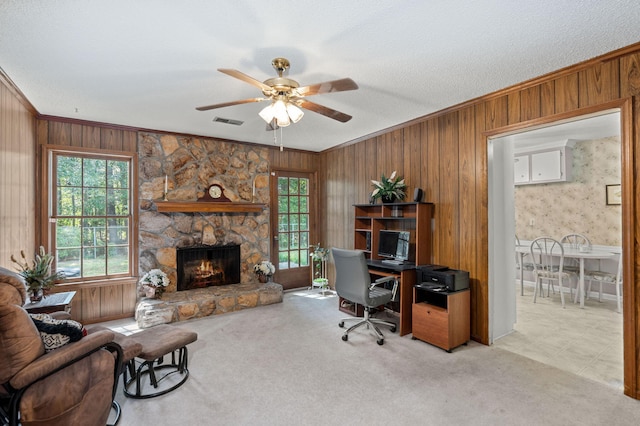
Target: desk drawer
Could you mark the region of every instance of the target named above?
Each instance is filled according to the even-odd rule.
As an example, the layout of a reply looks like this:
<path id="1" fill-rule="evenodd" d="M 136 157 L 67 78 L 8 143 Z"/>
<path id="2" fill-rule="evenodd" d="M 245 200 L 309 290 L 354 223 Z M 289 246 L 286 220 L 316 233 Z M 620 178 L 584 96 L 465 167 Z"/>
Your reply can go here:
<path id="1" fill-rule="evenodd" d="M 412 315 L 413 333 L 413 337 L 435 345 L 444 349 L 450 349 L 449 334 L 449 314 L 446 309 L 425 303 L 418 303 L 413 305 Z"/>

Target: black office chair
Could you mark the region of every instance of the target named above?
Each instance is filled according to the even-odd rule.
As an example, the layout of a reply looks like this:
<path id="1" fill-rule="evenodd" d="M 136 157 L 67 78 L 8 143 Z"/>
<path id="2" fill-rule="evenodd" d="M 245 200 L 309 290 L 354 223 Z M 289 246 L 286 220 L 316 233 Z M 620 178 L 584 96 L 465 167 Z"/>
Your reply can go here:
<path id="1" fill-rule="evenodd" d="M 384 336 L 375 324 L 381 324 L 390 327 L 392 333 L 396 331 L 396 323 L 370 317 L 372 309 L 383 305 L 395 299 L 398 284 L 396 278 L 392 276 L 380 278 L 372 283 L 370 277 L 366 260 L 362 251 L 331 248 L 336 268 L 336 277 L 335 288 L 337 293 L 340 297 L 364 307 L 364 318 L 352 317 L 342 319 L 339 323 L 339 327 L 344 327 L 345 321 L 358 320 L 359 322 L 347 329 L 342 336 L 342 341 L 347 341 L 350 332 L 359 327 L 365 325 L 374 331 L 379 345 L 384 345 Z M 378 287 L 379 285 L 394 281 L 393 290 Z"/>

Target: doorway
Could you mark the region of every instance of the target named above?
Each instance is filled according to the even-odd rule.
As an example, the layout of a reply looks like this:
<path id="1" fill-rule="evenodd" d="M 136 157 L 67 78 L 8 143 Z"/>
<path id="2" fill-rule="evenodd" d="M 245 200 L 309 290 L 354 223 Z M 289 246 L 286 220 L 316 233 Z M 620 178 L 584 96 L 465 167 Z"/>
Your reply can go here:
<path id="1" fill-rule="evenodd" d="M 274 280 L 282 285 L 285 290 L 310 286 L 311 267 L 309 251 L 309 246 L 317 241 L 316 199 L 315 173 L 280 170 L 273 170 L 271 174 L 271 233 L 273 240 L 271 247 L 271 261 L 276 267 Z"/>
<path id="2" fill-rule="evenodd" d="M 577 330 L 583 331 L 587 320 L 591 320 L 586 311 L 578 309 L 573 320 L 570 310 L 577 310 L 572 304 L 560 312 L 560 306 L 543 307 L 539 300 L 534 306 L 528 297 L 533 294 L 533 289 L 524 296 L 520 296 L 520 288 L 516 286 L 516 260 L 513 248 L 516 229 L 522 229 L 523 212 L 516 221 L 516 200 L 514 196 L 514 153 L 518 148 L 519 141 L 526 140 L 530 143 L 538 143 L 547 135 L 558 135 L 561 130 L 574 133 L 566 133 L 565 139 L 592 140 L 613 136 L 611 132 L 612 122 L 616 136 L 621 134 L 620 110 L 607 110 L 592 114 L 538 126 L 534 128 L 525 128 L 491 137 L 488 142 L 489 214 L 489 266 L 490 298 L 489 302 L 490 322 L 490 340 L 492 344 L 502 338 L 514 343 L 517 333 L 527 330 L 540 336 L 541 327 L 547 327 L 549 335 L 556 335 L 563 327 L 562 322 L 576 321 Z M 620 363 L 619 376 L 612 386 L 622 389 L 622 316 L 613 311 L 611 318 L 617 333 L 619 348 L 615 355 Z M 537 357 L 533 347 L 546 344 L 544 338 L 538 341 L 532 333 L 527 340 L 532 358 L 543 362 L 544 357 Z M 540 327 L 523 327 L 523 322 L 539 317 Z M 552 347 L 552 337 L 546 352 L 559 352 L 558 346 Z M 605 199 L 604 195 L 595 204 L 604 209 Z M 541 235 L 551 233 L 543 226 L 539 226 Z M 580 229 L 584 224 L 576 223 L 577 230 L 588 233 L 588 229 Z M 569 352 L 574 349 L 567 344 L 560 349 Z M 550 309 L 541 317 L 535 316 L 544 309 Z M 537 190 L 551 190 L 552 184 L 544 188 L 538 186 Z M 561 219 L 550 214 L 548 220 Z M 499 342 L 499 346 L 509 350 L 509 345 L 504 345 Z M 544 321 L 554 316 L 555 321 Z M 618 156 L 618 169 L 622 166 Z M 562 235 L 551 235 L 559 239 Z M 563 367 L 556 362 L 555 367 Z M 528 189 L 536 188 L 532 184 Z M 536 229 L 534 220 L 530 219 Z M 566 342 L 572 338 L 568 335 Z"/>

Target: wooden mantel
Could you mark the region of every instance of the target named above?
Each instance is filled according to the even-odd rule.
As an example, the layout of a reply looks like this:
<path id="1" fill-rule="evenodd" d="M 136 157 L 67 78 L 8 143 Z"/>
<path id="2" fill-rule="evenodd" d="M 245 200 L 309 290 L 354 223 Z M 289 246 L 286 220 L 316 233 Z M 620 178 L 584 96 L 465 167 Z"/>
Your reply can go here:
<path id="1" fill-rule="evenodd" d="M 250 213 L 255 212 L 260 213 L 267 205 L 263 203 L 237 202 L 207 202 L 169 201 L 156 201 L 157 209 L 158 212 L 180 212 L 184 213 L 197 212 L 224 213 Z"/>

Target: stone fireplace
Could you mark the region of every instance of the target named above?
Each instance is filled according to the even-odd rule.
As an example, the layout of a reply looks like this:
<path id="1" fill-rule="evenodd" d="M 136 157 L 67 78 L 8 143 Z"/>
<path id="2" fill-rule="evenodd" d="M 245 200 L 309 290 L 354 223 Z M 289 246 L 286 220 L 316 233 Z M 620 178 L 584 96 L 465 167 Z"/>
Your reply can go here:
<path id="1" fill-rule="evenodd" d="M 216 286 L 235 284 L 239 284 L 241 280 L 240 267 L 240 244 L 211 246 L 206 245 L 178 248 L 176 252 L 177 262 L 177 291 L 181 291 Z"/>
<path id="2" fill-rule="evenodd" d="M 213 315 L 282 302 L 283 287 L 275 283 L 258 283 L 252 266 L 269 257 L 269 209 L 247 212 L 176 211 L 168 212 L 158 211 L 157 202 L 166 199 L 173 202 L 196 202 L 213 182 L 224 188 L 224 195 L 234 203 L 262 203 L 269 205 L 269 171 L 268 148 L 213 139 L 140 132 L 138 142 L 139 170 L 139 275 L 155 268 L 162 269 L 169 277 L 171 282 L 159 300 L 141 299 L 136 309 L 136 318 L 140 327 Z M 213 248 L 222 250 L 232 246 L 232 260 L 199 254 L 187 254 L 191 248 Z M 187 268 L 178 265 L 178 257 L 182 257 Z M 182 288 L 183 281 L 187 282 L 186 288 Z"/>
<path id="3" fill-rule="evenodd" d="M 269 204 L 269 173 L 268 150 L 262 147 L 209 139 L 151 133 L 140 133 L 138 142 L 139 160 L 139 276 L 154 268 L 162 269 L 169 276 L 171 283 L 164 294 L 178 292 L 178 278 L 177 252 L 185 247 L 238 245 L 240 250 L 239 269 L 240 276 L 233 274 L 225 279 L 233 284 L 257 282 L 252 266 L 269 257 L 269 208 L 256 212 L 159 212 L 156 203 L 164 198 L 165 181 L 167 188 L 167 200 L 174 202 L 196 202 L 212 182 L 224 187 L 224 195 L 233 202 L 249 202 Z M 203 286 L 199 282 L 193 290 L 223 286 L 212 282 Z"/>

